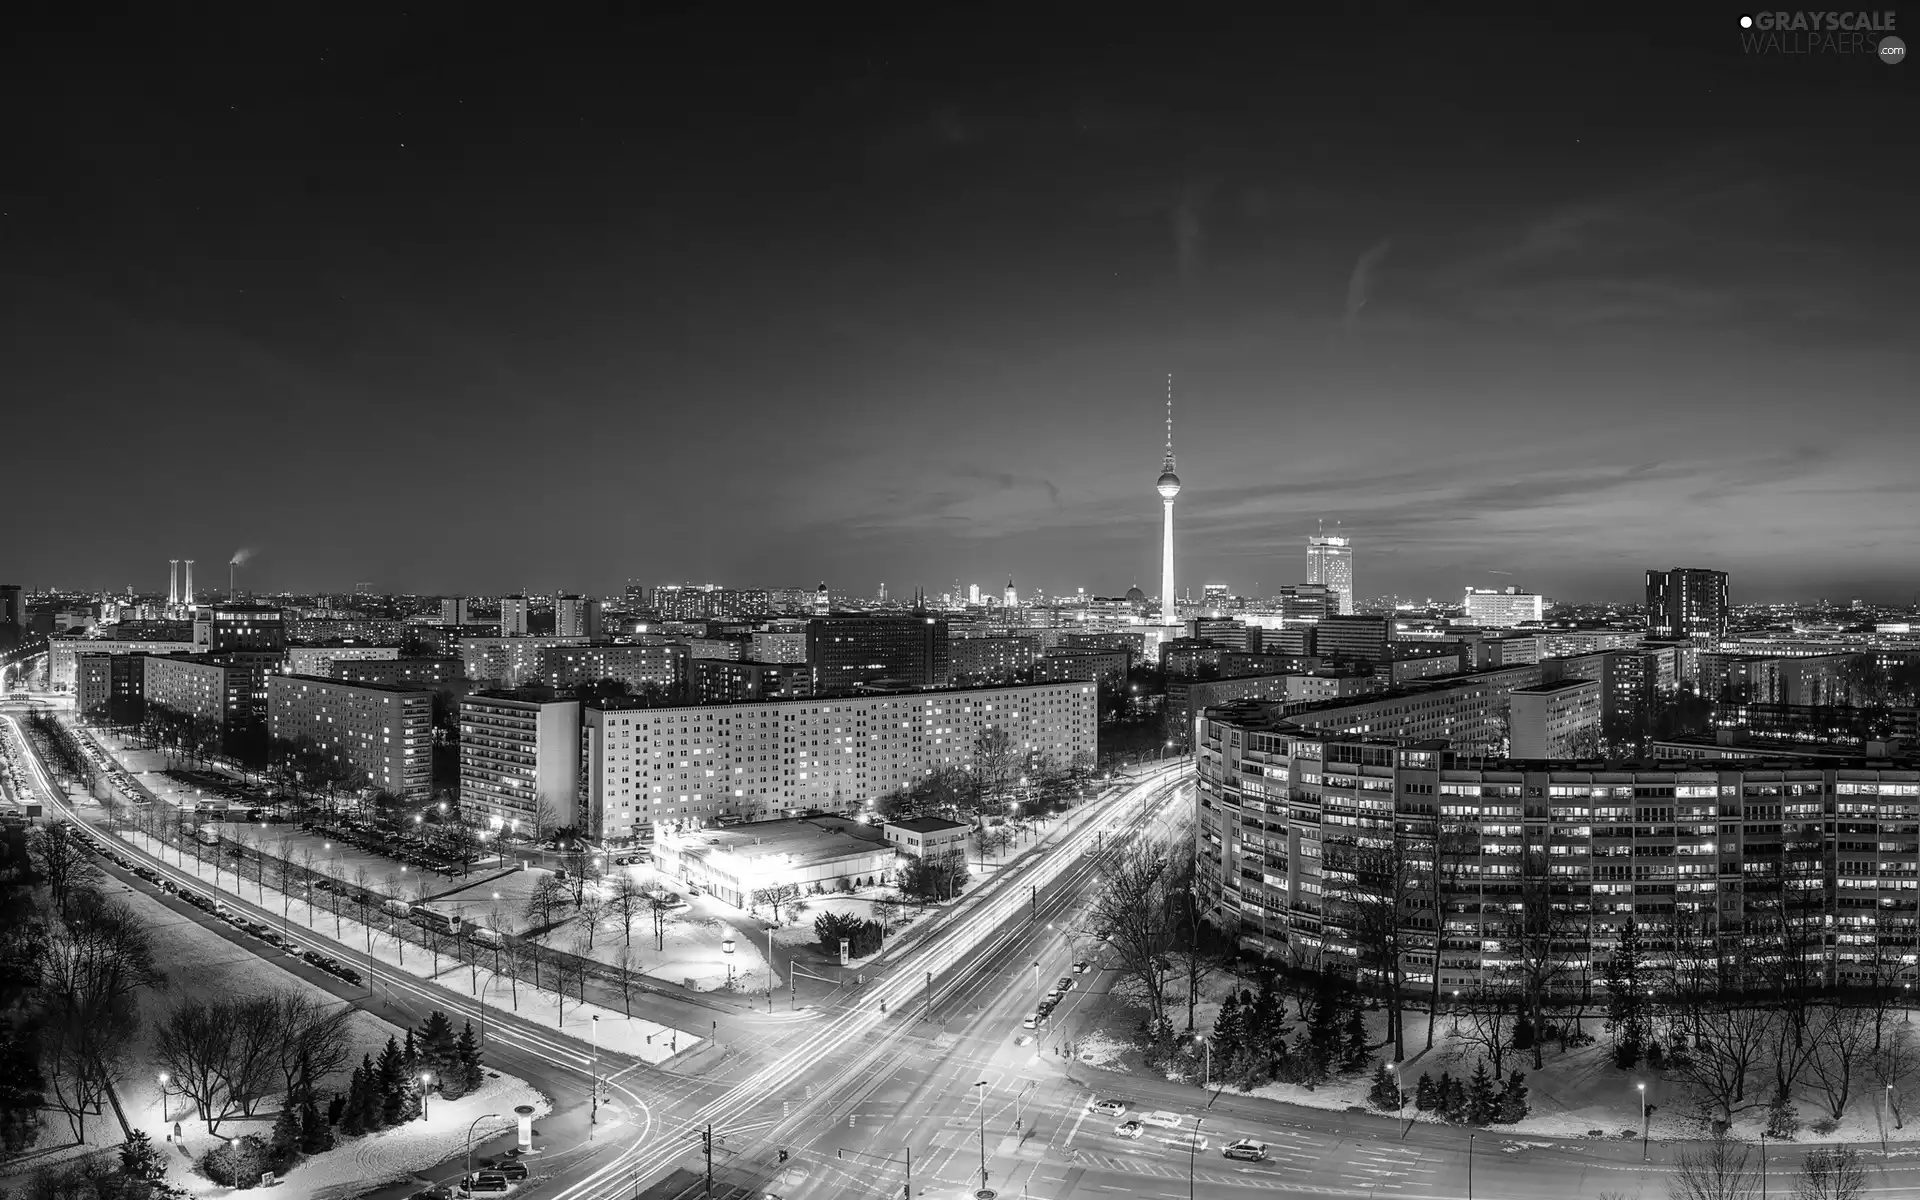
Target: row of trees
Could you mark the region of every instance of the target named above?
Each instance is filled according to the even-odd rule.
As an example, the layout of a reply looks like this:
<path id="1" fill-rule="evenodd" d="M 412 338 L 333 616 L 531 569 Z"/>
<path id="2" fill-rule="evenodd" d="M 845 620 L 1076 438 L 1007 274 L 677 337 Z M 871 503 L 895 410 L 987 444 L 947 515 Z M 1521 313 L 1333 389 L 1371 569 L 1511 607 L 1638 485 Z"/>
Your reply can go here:
<path id="1" fill-rule="evenodd" d="M 31 1146 L 40 1134 L 43 1107 L 63 1113 L 75 1144 L 86 1140 L 88 1122 L 118 1108 L 113 1089 L 125 1077 L 140 1028 L 140 995 L 167 984 L 145 931 L 126 907 L 94 886 L 98 878 L 76 840 L 62 825 L 8 833 L 9 853 L 4 862 L 4 918 L 0 924 L 0 1061 L 8 1067 L 0 1091 L 0 1151 L 14 1155 Z M 35 891 L 37 885 L 49 904 L 43 910 Z"/>

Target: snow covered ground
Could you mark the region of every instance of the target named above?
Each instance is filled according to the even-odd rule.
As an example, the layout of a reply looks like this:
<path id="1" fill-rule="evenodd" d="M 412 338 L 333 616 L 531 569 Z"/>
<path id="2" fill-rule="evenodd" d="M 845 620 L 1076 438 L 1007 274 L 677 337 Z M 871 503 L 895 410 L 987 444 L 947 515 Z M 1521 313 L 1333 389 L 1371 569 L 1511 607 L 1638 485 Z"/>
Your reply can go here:
<path id="1" fill-rule="evenodd" d="M 1609 1039 L 1601 1018 L 1588 1018 L 1583 1025 L 1596 1043 L 1562 1053 L 1553 1042 L 1545 1047 L 1543 1070 L 1534 1071 L 1532 1050 L 1506 1053 L 1501 1069 L 1525 1073 L 1531 1114 L 1518 1124 L 1493 1126 L 1490 1132 L 1576 1139 L 1638 1137 L 1642 1083 L 1651 1113 L 1647 1123 L 1652 1140 L 1686 1140 L 1704 1136 L 1699 1106 L 1685 1084 L 1644 1066 L 1628 1072 L 1613 1066 Z M 1443 1011 L 1434 1027 L 1434 1050 L 1425 1051 L 1428 1019 L 1424 1012 L 1407 1011 L 1402 1022 L 1407 1057 L 1400 1080 L 1409 1097 L 1405 1118 L 1438 1122 L 1438 1116 L 1416 1111 L 1410 1098 L 1422 1073 L 1437 1080 L 1444 1071 L 1459 1079 L 1471 1075 L 1483 1051 L 1455 1034 L 1452 1019 Z M 1883 1136 L 1881 1095 L 1862 1069 L 1845 1115 L 1826 1133 L 1812 1127 L 1830 1112 L 1811 1088 L 1800 1087 L 1794 1098 L 1804 1128 L 1795 1140 L 1803 1144 L 1825 1142 L 1879 1142 Z M 1134 1039 L 1141 1012 L 1116 1001 L 1094 1016 L 1086 1017 L 1073 1035 L 1078 1060 L 1093 1066 L 1145 1073 Z M 1335 1079 L 1312 1089 L 1283 1082 L 1261 1086 L 1252 1095 L 1304 1107 L 1338 1111 L 1367 1103 L 1372 1068 L 1358 1075 Z M 1764 1087 L 1755 1090 L 1756 1107 L 1735 1115 L 1734 1137 L 1756 1143 L 1766 1123 Z M 1229 983 L 1220 978 L 1210 983 L 1196 1014 L 1196 1029 L 1210 1031 Z M 1387 1013 L 1381 1011 L 1364 1014 L 1377 1061 L 1393 1061 L 1393 1047 L 1387 1043 Z M 1906 1129 L 1886 1126 L 1887 1141 L 1920 1141 L 1920 1122 L 1909 1118 Z M 1184 1027 L 1184 1007 L 1176 1004 L 1176 1027 Z"/>
<path id="2" fill-rule="evenodd" d="M 216 871 L 214 862 L 198 863 L 190 853 L 182 859 L 172 848 L 165 848 L 166 861 L 221 892 L 238 895 L 284 917 L 286 928 L 348 946 L 417 977 L 428 979 L 459 994 L 479 998 L 490 1008 L 513 1013 L 591 1044 L 597 1034 L 600 1047 L 656 1063 L 700 1043 L 703 1037 L 593 1004 L 582 1005 L 570 999 L 564 1005 L 564 1024 L 560 1019 L 561 1004 L 552 992 L 533 988 L 530 977 L 515 983 L 510 975 L 492 976 L 483 953 L 477 965 L 464 964 L 445 951 L 435 960 L 428 950 L 396 939 L 377 928 L 370 930 L 346 913 L 337 914 L 284 896 L 270 885 L 261 890 L 251 879 L 237 882 L 230 868 Z M 162 845 L 139 831 L 122 831 L 119 836 L 143 850 L 158 851 Z"/>
<path id="3" fill-rule="evenodd" d="M 332 1005 L 341 1001 L 140 891 L 107 885 L 151 934 L 156 959 L 168 976 L 168 987 L 141 996 L 142 1033 L 116 1091 L 130 1127 L 145 1131 L 166 1157 L 168 1182 L 199 1195 L 222 1196 L 232 1192 L 198 1174 L 192 1164 L 217 1141 L 193 1113 L 191 1102 L 174 1090 L 163 1090 L 153 1063 L 152 1029 L 183 996 L 247 996 L 275 990 L 302 991 Z M 549 1101 L 521 1079 L 492 1073 L 478 1093 L 456 1100 L 431 1099 L 428 1120 L 354 1140 L 295 1167 L 273 1193 L 284 1200 L 356 1195 L 431 1166 L 461 1151 L 468 1123 L 483 1112 L 511 1112 L 514 1105 L 529 1104 L 542 1114 L 550 1110 Z M 362 1054 L 377 1054 L 388 1038 L 405 1033 L 368 1013 L 355 1011 L 349 1026 L 355 1064 Z M 106 1149 L 123 1141 L 121 1126 L 110 1112 L 89 1120 L 87 1149 Z M 273 1111 L 257 1119 L 222 1123 L 222 1137 L 271 1132 Z M 42 1144 L 52 1146 L 70 1137 L 64 1117 L 50 1113 Z M 318 1082 L 323 1095 L 345 1088 L 342 1076 Z M 34 1159 L 29 1168 L 58 1164 L 65 1155 Z M 177 1123 L 183 1136 L 176 1144 L 167 1141 Z M 495 1123 L 485 1121 L 477 1135 L 483 1139 Z"/>

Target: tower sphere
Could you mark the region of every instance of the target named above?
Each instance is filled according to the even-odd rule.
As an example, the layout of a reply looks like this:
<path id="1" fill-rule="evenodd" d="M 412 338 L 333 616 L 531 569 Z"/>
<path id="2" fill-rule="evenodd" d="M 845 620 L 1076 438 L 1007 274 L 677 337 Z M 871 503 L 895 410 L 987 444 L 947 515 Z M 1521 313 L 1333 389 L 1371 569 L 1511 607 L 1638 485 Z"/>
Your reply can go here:
<path id="1" fill-rule="evenodd" d="M 1172 500 L 1181 490 L 1181 484 L 1177 475 L 1170 469 L 1163 472 L 1157 483 L 1157 490 L 1164 499 Z"/>

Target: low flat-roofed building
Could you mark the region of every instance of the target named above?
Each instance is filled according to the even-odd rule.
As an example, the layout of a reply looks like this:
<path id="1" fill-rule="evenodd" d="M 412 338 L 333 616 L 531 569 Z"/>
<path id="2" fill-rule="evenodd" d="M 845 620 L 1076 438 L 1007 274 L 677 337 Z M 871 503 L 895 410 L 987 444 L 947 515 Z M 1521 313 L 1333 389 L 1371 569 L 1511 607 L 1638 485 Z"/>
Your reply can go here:
<path id="1" fill-rule="evenodd" d="M 660 872 L 685 884 L 700 887 L 726 903 L 742 909 L 755 905 L 755 895 L 769 888 L 795 886 L 804 894 L 834 890 L 842 878 L 855 887 L 883 885 L 891 880 L 898 855 L 879 830 L 862 822 L 822 816 L 678 833 L 663 832 L 653 851 Z"/>
<path id="2" fill-rule="evenodd" d="M 967 856 L 972 824 L 938 816 L 921 816 L 902 820 L 885 822 L 882 827 L 884 837 L 899 853 L 916 858 L 941 859 Z"/>
<path id="3" fill-rule="evenodd" d="M 327 677 L 334 675 L 334 664 L 342 662 L 353 661 L 398 659 L 401 652 L 399 647 L 362 646 L 296 646 L 286 648 L 285 674 Z"/>
<path id="4" fill-rule="evenodd" d="M 430 657 L 426 658 L 397 658 L 378 660 L 363 660 L 335 661 L 332 677 L 349 682 L 386 684 L 428 690 L 458 686 L 462 681 L 463 662 L 458 658 Z"/>

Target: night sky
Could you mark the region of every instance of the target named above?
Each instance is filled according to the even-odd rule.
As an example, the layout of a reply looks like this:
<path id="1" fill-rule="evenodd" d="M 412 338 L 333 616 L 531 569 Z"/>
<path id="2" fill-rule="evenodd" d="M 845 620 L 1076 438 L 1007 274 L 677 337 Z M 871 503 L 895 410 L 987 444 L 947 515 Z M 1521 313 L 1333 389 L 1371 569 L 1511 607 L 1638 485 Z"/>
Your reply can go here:
<path id="1" fill-rule="evenodd" d="M 673 18 L 525 5 L 512 20 L 413 5 L 378 16 L 303 5 L 300 19 L 141 17 L 16 29 L 0 43 L 0 442 L 13 513 L 0 540 L 0 577 L 36 586 L 164 588 L 167 558 L 193 556 L 211 586 L 234 547 L 258 548 L 244 583 L 259 590 L 615 591 L 628 579 L 943 591 L 960 581 L 1111 593 L 1156 585 L 1164 376 L 1175 375 L 1181 582 L 1264 592 L 1306 578 L 1304 538 L 1321 518 L 1357 539 L 1357 593 L 1454 596 L 1463 585 L 1532 587 L 1562 598 L 1637 599 L 1644 568 L 1697 564 L 1731 571 L 1735 601 L 1822 595 L 1905 600 L 1919 584 L 1916 71 L 1868 57 L 1742 55 L 1735 6 L 1554 6 L 1560 21 L 1449 6 L 1367 10 L 1281 5 L 1271 20 L 1182 33 L 1086 5 L 1070 29 L 1035 6 L 873 24 L 764 24 L 750 5 Z"/>

